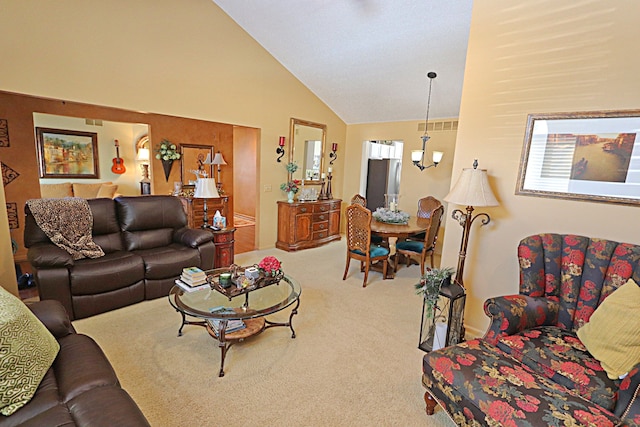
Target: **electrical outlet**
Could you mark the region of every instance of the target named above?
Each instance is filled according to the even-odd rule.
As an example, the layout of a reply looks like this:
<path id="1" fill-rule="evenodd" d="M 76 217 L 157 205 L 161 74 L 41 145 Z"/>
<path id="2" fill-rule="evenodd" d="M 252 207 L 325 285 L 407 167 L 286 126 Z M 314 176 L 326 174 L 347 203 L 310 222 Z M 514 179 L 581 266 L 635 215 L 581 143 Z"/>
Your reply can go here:
<path id="1" fill-rule="evenodd" d="M 264 185 L 264 192 L 272 192 L 272 186 L 270 185 Z"/>

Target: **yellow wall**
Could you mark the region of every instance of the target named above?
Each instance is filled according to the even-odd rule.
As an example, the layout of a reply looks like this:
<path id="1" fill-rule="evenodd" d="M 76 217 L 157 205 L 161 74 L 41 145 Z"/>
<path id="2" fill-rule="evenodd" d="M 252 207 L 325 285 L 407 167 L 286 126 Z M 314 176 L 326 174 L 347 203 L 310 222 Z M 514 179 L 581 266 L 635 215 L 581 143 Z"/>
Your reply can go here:
<path id="1" fill-rule="evenodd" d="M 289 134 L 289 121 L 291 117 L 327 124 L 327 141 L 344 141 L 347 125 L 239 27 L 211 1 L 143 0 L 132 2 L 108 2 L 93 0 L 74 0 L 52 3 L 30 0 L 20 1 L 0 0 L 0 25 L 5 36 L 0 39 L 0 48 L 5 66 L 0 69 L 0 90 L 122 108 L 137 111 L 145 111 L 260 128 L 261 140 L 258 148 L 260 192 L 268 184 L 274 191 L 260 193 L 258 219 L 261 223 L 258 246 L 262 248 L 274 246 L 276 238 L 276 202 L 285 196 L 278 187 L 287 177 L 285 168 L 275 161 L 278 136 Z M 341 173 L 335 173 L 334 184 L 339 189 L 342 184 Z"/>
<path id="2" fill-rule="evenodd" d="M 470 167 L 475 157 L 479 159 L 480 167 L 488 169 L 491 185 L 500 203 L 499 207 L 477 209 L 491 214 L 492 222 L 486 227 L 473 226 L 465 270 L 465 282 L 468 292 L 465 320 L 473 332 L 484 331 L 489 322 L 482 309 L 484 299 L 492 296 L 517 293 L 519 280 L 516 248 L 520 239 L 528 235 L 543 232 L 573 233 L 640 244 L 640 229 L 637 225 L 640 208 L 631 206 L 531 197 L 514 195 L 527 117 L 531 113 L 637 109 L 640 98 L 640 58 L 636 53 L 640 29 L 636 22 L 640 12 L 640 3 L 632 0 L 612 2 L 608 0 L 577 2 L 492 0 L 474 2 L 453 171 L 455 181 L 463 167 Z M 461 237 L 461 228 L 447 215 L 442 264 L 455 266 Z"/>

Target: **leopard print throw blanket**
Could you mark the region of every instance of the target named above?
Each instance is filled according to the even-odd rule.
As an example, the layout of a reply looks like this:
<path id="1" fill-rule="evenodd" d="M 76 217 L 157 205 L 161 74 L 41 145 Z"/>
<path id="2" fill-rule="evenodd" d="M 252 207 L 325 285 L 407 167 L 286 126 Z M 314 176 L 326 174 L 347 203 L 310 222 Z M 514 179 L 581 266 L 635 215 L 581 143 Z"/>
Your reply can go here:
<path id="1" fill-rule="evenodd" d="M 37 224 L 54 244 L 68 252 L 74 260 L 85 258 L 97 258 L 105 255 L 102 249 L 92 239 L 93 216 L 87 201 L 80 198 L 65 198 L 55 199 L 31 199 L 26 202 Z"/>

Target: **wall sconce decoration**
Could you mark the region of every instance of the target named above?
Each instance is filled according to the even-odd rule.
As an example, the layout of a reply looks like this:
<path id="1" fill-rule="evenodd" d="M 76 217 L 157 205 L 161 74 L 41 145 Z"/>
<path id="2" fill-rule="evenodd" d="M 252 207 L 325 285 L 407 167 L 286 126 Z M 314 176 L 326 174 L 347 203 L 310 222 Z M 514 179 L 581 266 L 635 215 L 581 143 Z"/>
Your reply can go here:
<path id="1" fill-rule="evenodd" d="M 447 196 L 443 198 L 446 202 L 466 206 L 466 214 L 459 209 L 453 211 L 452 216 L 463 227 L 463 231 L 460 249 L 455 281 L 463 286 L 463 276 L 465 260 L 471 225 L 479 217 L 483 217 L 482 225 L 486 225 L 490 222 L 490 218 L 488 214 L 484 213 L 480 213 L 473 216 L 474 207 L 498 206 L 498 202 L 490 187 L 486 170 L 477 169 L 478 163 L 476 158 L 473 164 L 473 168 L 464 168 L 458 180 Z"/>
<path id="2" fill-rule="evenodd" d="M 337 155 L 336 153 L 338 146 L 338 144 L 336 143 L 332 143 L 332 145 L 331 152 L 329 156 L 331 159 L 330 164 L 333 165 L 333 162 L 337 159 Z"/>
<path id="3" fill-rule="evenodd" d="M 277 158 L 277 162 L 281 162 L 281 158 L 284 156 L 285 152 L 284 146 L 285 144 L 285 138 L 284 136 L 280 136 L 279 139 L 279 145 L 276 151 L 276 152 L 279 156 Z"/>
<path id="4" fill-rule="evenodd" d="M 437 151 L 433 151 L 432 164 L 425 166 L 424 163 L 424 157 L 426 150 L 426 144 L 430 138 L 428 134 L 428 122 L 433 79 L 437 77 L 436 72 L 428 72 L 427 75 L 429 79 L 429 87 L 424 132 L 421 138 L 422 140 L 422 150 L 412 150 L 411 157 L 413 164 L 421 170 L 432 167 L 437 167 L 438 163 L 442 160 L 443 152 Z"/>

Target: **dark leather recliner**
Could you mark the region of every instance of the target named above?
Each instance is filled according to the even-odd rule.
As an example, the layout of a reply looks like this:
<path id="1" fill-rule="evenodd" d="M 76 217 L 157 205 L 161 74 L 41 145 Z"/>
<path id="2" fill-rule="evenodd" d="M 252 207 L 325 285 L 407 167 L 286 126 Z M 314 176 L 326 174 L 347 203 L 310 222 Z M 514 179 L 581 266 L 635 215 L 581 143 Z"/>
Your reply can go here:
<path id="1" fill-rule="evenodd" d="M 34 303 L 27 305 L 58 341 L 60 349 L 52 365 L 46 373 L 30 402 L 9 416 L 0 416 L 0 427 L 80 426 L 105 427 L 117 426 L 124 427 L 146 427 L 150 425 L 137 405 L 131 397 L 121 386 L 113 368 L 102 350 L 94 340 L 87 335 L 77 334 L 60 302 L 49 300 Z"/>
<path id="2" fill-rule="evenodd" d="M 119 197 L 115 199 L 87 199 L 93 215 L 93 240 L 105 251 L 105 256 L 93 259 L 86 258 L 74 261 L 69 253 L 53 244 L 37 224 L 29 209 L 25 207 L 26 218 L 25 222 L 24 241 L 28 250 L 27 257 L 33 268 L 33 273 L 41 299 L 55 299 L 62 303 L 72 320 L 87 317 L 149 299 L 166 296 L 184 267 L 197 266 L 205 270 L 214 268 L 214 252 L 213 235 L 205 230 L 187 228 L 187 219 L 180 201 L 174 196 L 144 196 L 140 197 Z"/>

